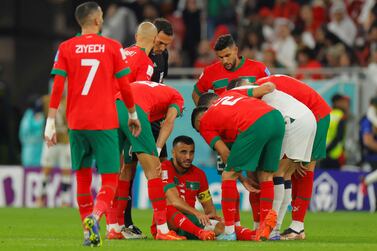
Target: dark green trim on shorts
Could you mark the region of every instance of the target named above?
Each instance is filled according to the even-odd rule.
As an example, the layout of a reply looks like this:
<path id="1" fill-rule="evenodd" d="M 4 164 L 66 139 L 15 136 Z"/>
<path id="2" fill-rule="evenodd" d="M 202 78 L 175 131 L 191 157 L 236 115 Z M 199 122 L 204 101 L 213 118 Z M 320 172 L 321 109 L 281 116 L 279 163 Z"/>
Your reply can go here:
<path id="1" fill-rule="evenodd" d="M 120 78 L 124 76 L 129 74 L 131 71 L 129 67 L 128 67 L 126 68 L 125 68 L 122 70 L 116 73 L 115 76 L 116 78 Z"/>
<path id="2" fill-rule="evenodd" d="M 164 191 L 165 194 L 169 189 L 176 187 L 175 183 L 169 183 L 165 185 L 163 189 Z"/>
<path id="3" fill-rule="evenodd" d="M 168 107 L 171 108 L 175 108 L 177 111 L 177 116 L 181 116 L 181 112 L 179 106 L 176 104 L 172 104 Z"/>
<path id="4" fill-rule="evenodd" d="M 68 76 L 67 75 L 66 71 L 59 69 L 54 68 L 54 70 L 53 68 L 50 74 L 53 75 L 59 75 L 64 77 Z"/>
<path id="5" fill-rule="evenodd" d="M 217 136 L 213 138 L 210 143 L 210 146 L 213 150 L 214 148 L 215 143 L 219 140 L 221 140 L 220 136 Z"/>
<path id="6" fill-rule="evenodd" d="M 197 84 L 194 85 L 194 90 L 197 95 L 198 93 L 198 96 L 201 96 L 202 94 L 199 90 L 197 86 Z"/>

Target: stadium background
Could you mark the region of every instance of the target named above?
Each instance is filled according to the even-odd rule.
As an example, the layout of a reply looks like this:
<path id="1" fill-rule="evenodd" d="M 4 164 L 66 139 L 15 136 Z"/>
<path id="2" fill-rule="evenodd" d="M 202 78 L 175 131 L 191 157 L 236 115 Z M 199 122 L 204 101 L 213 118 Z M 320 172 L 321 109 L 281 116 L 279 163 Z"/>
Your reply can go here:
<path id="1" fill-rule="evenodd" d="M 270 69 L 271 73 L 284 73 L 304 79 L 314 88 L 331 104 L 331 95 L 338 93 L 348 96 L 351 102 L 351 111 L 346 142 L 347 164 L 340 170 L 317 172 L 313 201 L 310 209 L 327 211 L 340 210 L 375 210 L 374 188 L 370 187 L 368 197 L 362 197 L 358 188 L 360 176 L 365 174 L 360 162 L 358 131 L 358 121 L 367 109 L 370 98 L 376 95 L 377 41 L 376 6 L 375 1 L 364 0 L 344 1 L 318 0 L 263 0 L 210 0 L 206 1 L 160 0 L 150 1 L 142 0 L 132 1 L 98 1 L 105 13 L 105 21 L 104 34 L 117 38 L 127 47 L 133 43 L 133 33 L 138 22 L 160 16 L 167 18 L 173 24 L 175 35 L 174 43 L 169 47 L 169 71 L 166 83 L 175 87 L 185 96 L 185 109 L 184 116 L 176 121 L 175 129 L 168 143 L 168 153 L 174 136 L 184 134 L 192 136 L 196 143 L 196 164 L 204 169 L 209 177 L 216 204 L 219 205 L 218 193 L 220 189 L 219 180 L 215 170 L 215 159 L 213 154 L 198 134 L 192 130 L 189 117 L 193 106 L 191 95 L 193 84 L 201 72 L 201 67 L 214 62 L 216 57 L 210 49 L 218 35 L 230 32 L 236 39 L 241 55 L 263 61 Z M 79 31 L 73 16 L 74 8 L 83 1 L 57 0 L 2 0 L 0 4 L 0 190 L 0 206 L 35 206 L 34 200 L 39 184 L 38 167 L 25 169 L 21 164 L 20 156 L 21 146 L 18 136 L 20 120 L 25 111 L 37 97 L 49 92 L 49 74 L 57 46 L 61 41 L 70 37 Z M 331 15 L 339 2 L 344 3 L 344 11 L 356 29 L 356 36 L 350 41 L 339 37 L 330 31 Z M 277 39 L 268 38 L 268 34 L 275 32 L 278 25 L 285 25 L 289 28 L 288 35 L 295 45 L 293 50 L 294 56 L 290 62 L 283 61 L 274 43 Z M 139 172 L 135 186 L 135 206 L 139 208 L 148 207 L 145 187 L 142 186 L 143 175 Z M 59 206 L 59 172 L 56 172 L 49 188 L 49 207 Z M 250 209 L 245 199 L 241 204 L 243 210 Z M 122 25 L 120 20 L 127 20 L 126 26 Z"/>

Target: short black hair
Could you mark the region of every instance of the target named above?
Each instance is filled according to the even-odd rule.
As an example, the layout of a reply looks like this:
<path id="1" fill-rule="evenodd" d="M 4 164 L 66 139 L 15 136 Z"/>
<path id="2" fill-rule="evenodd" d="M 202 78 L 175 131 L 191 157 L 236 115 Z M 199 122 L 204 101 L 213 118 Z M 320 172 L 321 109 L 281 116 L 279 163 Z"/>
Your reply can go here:
<path id="1" fill-rule="evenodd" d="M 234 79 L 230 81 L 226 89 L 229 90 L 230 90 L 237 87 L 241 86 L 243 81 L 245 81 L 245 79 L 241 77 Z"/>
<path id="2" fill-rule="evenodd" d="M 198 102 L 198 106 L 204 106 L 209 107 L 212 100 L 217 99 L 220 97 L 215 93 L 211 92 L 207 92 L 209 93 L 205 93 L 201 95 Z"/>
<path id="3" fill-rule="evenodd" d="M 91 2 L 86 2 L 81 4 L 76 7 L 75 14 L 76 21 L 81 25 L 85 24 L 87 17 L 93 13 L 93 12 L 98 11 L 98 10 L 100 7 L 96 2 L 90 1 Z"/>
<path id="4" fill-rule="evenodd" d="M 173 35 L 173 29 L 171 24 L 167 19 L 163 18 L 156 18 L 153 22 L 153 23 L 156 27 L 157 28 L 157 32 L 163 31 L 166 35 L 171 36 Z"/>
<path id="5" fill-rule="evenodd" d="M 334 104 L 334 103 L 343 99 L 347 99 L 347 97 L 341 94 L 337 93 L 333 95 L 331 99 L 332 103 Z"/>
<path id="6" fill-rule="evenodd" d="M 215 51 L 220 51 L 228 47 L 235 45 L 235 42 L 233 38 L 230 34 L 226 34 L 226 35 L 219 36 L 216 41 L 214 48 Z"/>
<path id="7" fill-rule="evenodd" d="M 195 144 L 192 138 L 188 136 L 184 135 L 179 135 L 181 136 L 177 136 L 173 141 L 173 148 L 179 143 L 183 143 L 187 145 L 195 145 Z"/>
<path id="8" fill-rule="evenodd" d="M 195 121 L 198 115 L 208 110 L 208 107 L 203 106 L 199 106 L 195 108 L 192 112 L 191 117 L 191 122 L 192 126 L 196 131 L 195 125 Z"/>

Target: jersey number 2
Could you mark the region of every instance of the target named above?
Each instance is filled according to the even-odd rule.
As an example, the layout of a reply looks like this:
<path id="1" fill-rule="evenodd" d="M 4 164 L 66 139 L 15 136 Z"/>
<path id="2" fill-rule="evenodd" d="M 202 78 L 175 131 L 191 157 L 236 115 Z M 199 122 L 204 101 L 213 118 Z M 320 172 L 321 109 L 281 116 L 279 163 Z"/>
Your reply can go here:
<path id="1" fill-rule="evenodd" d="M 91 67 L 89 73 L 85 82 L 84 87 L 81 93 L 81 95 L 87 95 L 90 89 L 93 82 L 94 78 L 99 66 L 100 62 L 99 60 L 95 59 L 81 59 L 81 66 L 89 66 Z"/>

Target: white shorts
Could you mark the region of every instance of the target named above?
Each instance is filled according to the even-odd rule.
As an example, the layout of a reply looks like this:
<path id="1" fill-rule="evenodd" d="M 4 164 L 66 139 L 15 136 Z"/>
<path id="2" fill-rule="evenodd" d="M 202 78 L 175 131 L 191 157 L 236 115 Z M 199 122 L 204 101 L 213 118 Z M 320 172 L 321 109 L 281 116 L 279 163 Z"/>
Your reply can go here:
<path id="1" fill-rule="evenodd" d="M 71 167 L 71 157 L 70 148 L 69 144 L 58 144 L 49 148 L 48 148 L 46 142 L 43 147 L 42 153 L 41 162 L 42 167 L 57 167 L 63 169 L 70 169 Z"/>
<path id="2" fill-rule="evenodd" d="M 317 124 L 314 115 L 310 112 L 309 112 L 291 122 L 291 118 L 285 118 L 286 123 L 285 130 L 285 134 L 283 140 L 281 158 L 285 154 L 288 158 L 293 160 L 305 162 L 310 162 L 311 160 L 312 150 L 317 127 Z"/>

